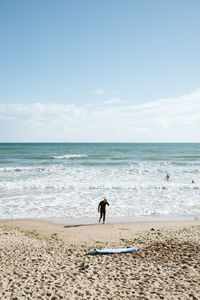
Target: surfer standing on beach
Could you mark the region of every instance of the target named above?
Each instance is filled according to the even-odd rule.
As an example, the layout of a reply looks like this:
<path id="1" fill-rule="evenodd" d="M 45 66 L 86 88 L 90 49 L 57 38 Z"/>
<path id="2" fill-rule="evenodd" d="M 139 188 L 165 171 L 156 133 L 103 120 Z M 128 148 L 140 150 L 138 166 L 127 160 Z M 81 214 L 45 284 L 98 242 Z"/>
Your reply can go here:
<path id="1" fill-rule="evenodd" d="M 105 222 L 106 209 L 106 205 L 110 206 L 109 205 L 109 204 L 106 199 L 105 199 L 101 201 L 98 206 L 98 212 L 100 212 L 100 216 L 99 221 L 100 222 L 103 216 L 103 225 Z"/>

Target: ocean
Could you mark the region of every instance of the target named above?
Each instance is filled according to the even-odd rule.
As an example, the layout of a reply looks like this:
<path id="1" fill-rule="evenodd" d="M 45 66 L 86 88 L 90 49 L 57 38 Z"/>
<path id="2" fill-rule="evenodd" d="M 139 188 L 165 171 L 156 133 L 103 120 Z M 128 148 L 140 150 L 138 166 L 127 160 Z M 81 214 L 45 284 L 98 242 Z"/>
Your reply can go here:
<path id="1" fill-rule="evenodd" d="M 110 205 L 107 209 L 107 214 L 111 217 L 170 216 L 191 216 L 195 218 L 200 218 L 200 144 L 184 143 L 80 143 L 0 143 L 0 219 L 37 218 L 43 219 L 48 218 L 96 217 L 98 203 L 106 197 Z M 165 178 L 167 173 L 170 177 L 168 182 Z"/>

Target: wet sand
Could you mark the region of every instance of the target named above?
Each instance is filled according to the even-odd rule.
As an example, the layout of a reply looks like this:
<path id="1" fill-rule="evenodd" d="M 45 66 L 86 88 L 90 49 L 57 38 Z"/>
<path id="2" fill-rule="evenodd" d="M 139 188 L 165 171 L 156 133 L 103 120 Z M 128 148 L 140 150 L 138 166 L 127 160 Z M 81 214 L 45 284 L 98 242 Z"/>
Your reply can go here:
<path id="1" fill-rule="evenodd" d="M 49 223 L 44 221 L 24 220 L 0 221 L 0 253 L 1 259 L 0 288 L 0 299 L 81 299 L 199 299 L 200 295 L 200 221 L 163 222 L 113 223 L 101 224 L 67 225 Z M 126 254 L 102 255 L 91 255 L 89 249 L 101 249 L 107 247 L 138 247 L 139 251 Z"/>

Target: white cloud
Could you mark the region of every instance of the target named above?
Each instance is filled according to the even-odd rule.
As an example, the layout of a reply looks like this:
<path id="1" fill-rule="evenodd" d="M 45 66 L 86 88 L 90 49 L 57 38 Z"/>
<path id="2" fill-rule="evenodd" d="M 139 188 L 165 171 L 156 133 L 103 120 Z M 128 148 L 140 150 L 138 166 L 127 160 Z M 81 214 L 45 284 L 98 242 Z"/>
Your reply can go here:
<path id="1" fill-rule="evenodd" d="M 105 101 L 106 104 L 111 104 L 120 103 L 121 101 L 121 99 L 119 98 L 115 98 Z"/>
<path id="2" fill-rule="evenodd" d="M 162 99 L 138 105 L 129 105 L 116 98 L 94 106 L 87 105 L 83 106 L 70 105 L 50 103 L 18 104 L 0 105 L 0 142 L 18 141 L 23 142 L 27 141 L 42 142 L 54 142 L 58 141 L 63 142 L 83 141 L 106 142 L 180 142 L 200 142 L 200 90 L 190 94 L 175 98 Z M 113 104 L 118 103 L 118 105 Z"/>
<path id="3" fill-rule="evenodd" d="M 93 91 L 91 91 L 91 94 L 96 95 L 104 95 L 105 94 L 104 90 L 99 88 L 100 89 L 97 89 Z"/>

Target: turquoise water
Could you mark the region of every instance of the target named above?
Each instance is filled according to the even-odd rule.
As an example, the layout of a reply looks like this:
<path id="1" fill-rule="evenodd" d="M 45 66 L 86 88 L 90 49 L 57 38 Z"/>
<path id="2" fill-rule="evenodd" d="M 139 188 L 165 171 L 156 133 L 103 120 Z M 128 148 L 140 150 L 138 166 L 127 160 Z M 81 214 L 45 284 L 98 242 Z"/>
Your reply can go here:
<path id="1" fill-rule="evenodd" d="M 94 216 L 97 214 L 96 209 L 98 202 L 106 196 L 111 204 L 108 211 L 110 216 L 171 215 L 184 216 L 200 216 L 200 144 L 176 144 L 112 143 L 51 143 L 47 144 L 39 143 L 30 144 L 20 143 L 1 143 L 0 148 L 0 218 L 30 218 Z M 163 178 L 169 173 L 170 178 L 168 182 Z"/>

